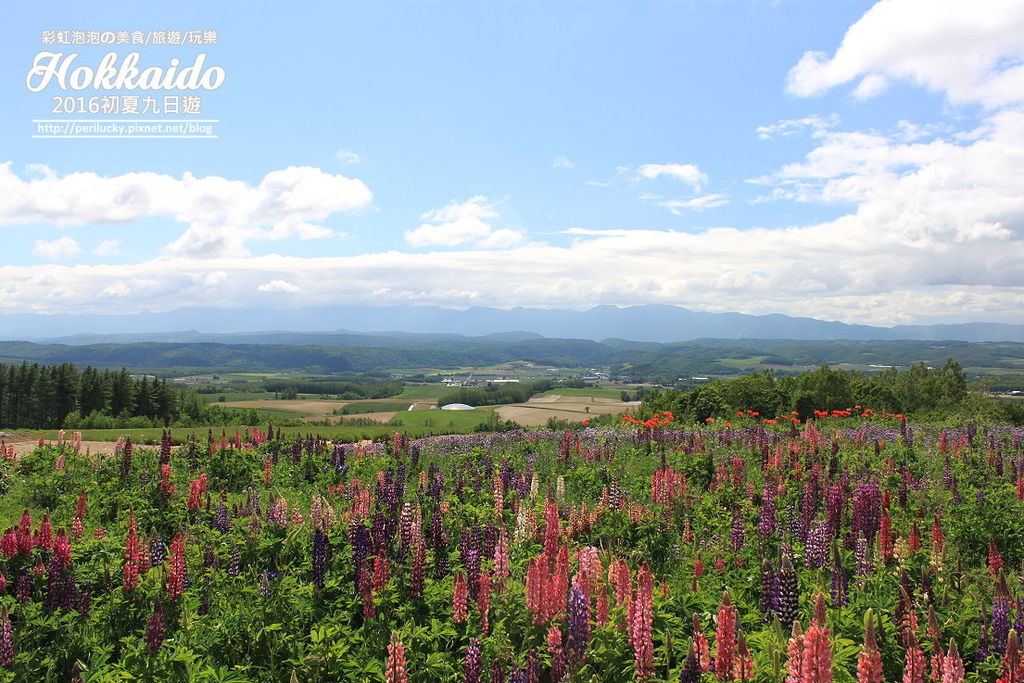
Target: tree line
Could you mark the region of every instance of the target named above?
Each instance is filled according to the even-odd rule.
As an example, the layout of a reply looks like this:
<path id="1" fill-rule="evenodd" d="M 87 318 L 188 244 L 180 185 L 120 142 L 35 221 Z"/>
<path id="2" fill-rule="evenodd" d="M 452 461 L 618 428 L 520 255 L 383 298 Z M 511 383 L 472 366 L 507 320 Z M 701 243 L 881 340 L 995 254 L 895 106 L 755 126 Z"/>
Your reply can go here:
<path id="1" fill-rule="evenodd" d="M 548 379 L 529 382 L 502 384 L 489 384 L 483 388 L 452 388 L 442 393 L 437 404 L 442 405 L 454 403 L 463 403 L 475 407 L 491 405 L 499 405 L 524 402 L 534 395 L 554 388 L 554 383 Z"/>
<path id="2" fill-rule="evenodd" d="M 236 411 L 218 406 L 206 405 L 195 392 L 171 386 L 167 381 L 156 377 L 132 375 L 126 370 L 101 370 L 91 367 L 80 369 L 72 364 L 45 365 L 25 362 L 19 365 L 0 364 L 0 427 L 15 429 L 98 428 L 113 428 L 236 423 L 255 424 L 255 411 Z"/>
<path id="3" fill-rule="evenodd" d="M 904 370 L 893 367 L 875 374 L 865 374 L 822 366 L 813 371 L 793 376 L 777 377 L 769 370 L 725 380 L 713 380 L 689 391 L 667 390 L 654 392 L 645 398 L 641 413 L 648 414 L 665 410 L 699 421 L 729 416 L 738 411 L 754 411 L 767 418 L 794 412 L 802 419 L 814 416 L 814 411 L 844 410 L 858 406 L 869 408 L 877 413 L 908 414 L 940 410 L 947 411 L 957 409 L 968 397 L 966 375 L 957 361 L 949 359 L 939 367 L 930 367 L 923 363 L 917 363 Z"/>

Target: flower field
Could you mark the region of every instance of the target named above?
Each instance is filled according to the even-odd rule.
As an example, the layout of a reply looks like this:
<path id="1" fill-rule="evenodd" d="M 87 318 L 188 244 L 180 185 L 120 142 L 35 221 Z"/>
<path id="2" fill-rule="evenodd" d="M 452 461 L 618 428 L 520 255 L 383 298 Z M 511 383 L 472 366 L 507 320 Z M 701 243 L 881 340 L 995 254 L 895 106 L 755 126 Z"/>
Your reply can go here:
<path id="1" fill-rule="evenodd" d="M 918 425 L 856 411 L 805 422 L 738 415 L 729 422 L 683 426 L 666 414 L 607 430 L 525 431 L 342 444 L 255 429 L 146 450 L 122 439 L 113 455 L 91 456 L 71 436 L 18 458 L 5 446 L 0 471 L 0 680 L 23 681 L 631 681 L 867 681 L 1024 683 L 1019 633 L 1024 634 L 1024 430 L 995 426 Z"/>

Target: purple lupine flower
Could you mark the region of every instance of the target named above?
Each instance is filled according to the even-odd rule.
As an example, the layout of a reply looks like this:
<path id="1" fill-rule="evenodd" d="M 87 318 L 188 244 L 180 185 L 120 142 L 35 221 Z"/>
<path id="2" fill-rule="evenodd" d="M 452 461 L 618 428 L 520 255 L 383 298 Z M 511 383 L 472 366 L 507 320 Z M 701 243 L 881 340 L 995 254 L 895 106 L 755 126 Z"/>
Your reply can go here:
<path id="1" fill-rule="evenodd" d="M 827 522 L 823 519 L 819 518 L 812 527 L 808 534 L 804 550 L 804 557 L 806 566 L 814 568 L 821 568 L 826 566 L 828 560 L 829 540 L 829 532 Z"/>
<path id="2" fill-rule="evenodd" d="M 318 528 L 314 530 L 312 545 L 312 566 L 313 582 L 316 589 L 321 590 L 324 588 L 324 579 L 326 567 L 326 553 L 328 540 L 325 534 Z"/>
<path id="3" fill-rule="evenodd" d="M 730 536 L 730 543 L 731 547 L 734 552 L 741 552 L 745 538 L 745 531 L 742 513 L 739 509 L 735 509 L 733 515 L 733 521 Z"/>
<path id="4" fill-rule="evenodd" d="M 852 529 L 857 533 L 862 534 L 870 540 L 873 539 L 879 528 L 881 516 L 881 493 L 877 481 L 872 481 L 857 483 L 854 491 Z"/>
<path id="5" fill-rule="evenodd" d="M 831 538 L 837 535 L 841 527 L 843 514 L 846 507 L 846 481 L 839 481 L 829 485 L 826 491 L 827 536 Z"/>
<path id="6" fill-rule="evenodd" d="M 693 645 L 691 645 L 679 678 L 680 683 L 700 683 L 702 676 L 702 671 Z"/>
<path id="7" fill-rule="evenodd" d="M 83 584 L 78 591 L 79 595 L 75 609 L 83 618 L 87 619 L 91 611 L 92 596 L 89 588 Z"/>
<path id="8" fill-rule="evenodd" d="M 758 526 L 758 533 L 762 536 L 767 537 L 773 534 L 777 530 L 776 511 L 776 505 L 773 493 L 774 486 L 766 485 L 764 491 L 761 503 Z"/>
<path id="9" fill-rule="evenodd" d="M 218 559 L 216 550 L 213 545 L 207 544 L 204 549 L 203 563 L 202 565 L 204 569 L 210 569 L 215 568 L 218 564 Z"/>
<path id="10" fill-rule="evenodd" d="M 266 598 L 270 596 L 272 591 L 270 583 L 270 572 L 264 570 L 260 575 L 260 598 Z"/>
<path id="11" fill-rule="evenodd" d="M 213 520 L 213 528 L 223 534 L 230 531 L 231 523 L 230 516 L 228 512 L 225 500 L 222 498 L 215 513 Z"/>
<path id="12" fill-rule="evenodd" d="M 506 668 L 500 660 L 496 659 L 493 662 L 490 670 L 489 683 L 506 683 L 507 679 Z"/>
<path id="13" fill-rule="evenodd" d="M 467 646 L 463 665 L 464 681 L 467 683 L 481 683 L 482 667 L 480 645 L 478 638 L 472 638 L 470 645 Z"/>
<path id="14" fill-rule="evenodd" d="M 1010 609 L 1009 600 L 1003 595 L 996 595 L 993 601 L 990 619 L 990 647 L 992 651 L 1001 653 L 1005 651 L 1010 628 Z"/>
<path id="15" fill-rule="evenodd" d="M 849 581 L 849 574 L 842 563 L 838 547 L 833 547 L 833 563 L 830 571 L 831 575 L 830 595 L 834 606 L 843 606 L 848 603 Z M 863 537 L 858 538 L 859 542 Z"/>
<path id="16" fill-rule="evenodd" d="M 765 560 L 762 565 L 761 578 L 760 576 L 761 592 L 759 607 L 766 621 L 769 621 L 774 611 L 774 598 L 776 590 L 776 573 L 771 561 Z"/>
<path id="17" fill-rule="evenodd" d="M 0 615 L 0 667 L 10 667 L 13 665 L 15 656 L 13 640 L 12 625 L 8 613 L 7 607 L 4 606 Z"/>
<path id="18" fill-rule="evenodd" d="M 590 637 L 589 618 L 589 599 L 584 591 L 577 585 L 573 585 L 570 590 L 567 607 L 567 621 L 566 652 L 570 661 L 577 664 L 584 659 Z"/>
<path id="19" fill-rule="evenodd" d="M 151 566 L 155 567 L 162 565 L 166 558 L 166 549 L 164 543 L 159 535 L 154 535 L 150 545 L 151 561 Z"/>
<path id="20" fill-rule="evenodd" d="M 874 561 L 872 555 L 872 545 L 864 535 L 858 535 L 855 542 L 856 556 L 856 571 L 859 576 L 866 576 L 872 572 L 874 568 Z"/>
<path id="21" fill-rule="evenodd" d="M 774 614 L 786 632 L 790 630 L 799 610 L 799 586 L 796 572 L 788 555 L 784 555 L 780 564 L 773 586 L 774 590 L 771 602 Z"/>
<path id="22" fill-rule="evenodd" d="M 481 565 L 481 559 L 480 554 L 476 548 L 469 549 L 465 558 L 465 567 L 467 575 L 467 580 L 469 584 L 469 592 L 470 598 L 474 601 L 478 600 L 479 592 L 479 581 Z"/>
<path id="23" fill-rule="evenodd" d="M 31 598 L 33 584 L 31 576 L 26 572 L 22 572 L 16 581 L 15 594 L 17 601 L 22 602 L 28 602 Z"/>
<path id="24" fill-rule="evenodd" d="M 227 572 L 229 576 L 236 577 L 240 575 L 241 561 L 241 554 L 239 546 L 233 545 L 231 548 L 228 568 Z"/>
<path id="25" fill-rule="evenodd" d="M 147 652 L 156 653 L 161 649 L 164 638 L 165 620 L 161 602 L 159 597 L 156 597 L 154 604 L 154 609 L 148 621 L 145 634 L 146 648 Z"/>
<path id="26" fill-rule="evenodd" d="M 352 520 L 349 524 L 349 540 L 352 551 L 352 559 L 354 574 L 358 583 L 362 571 L 364 562 L 368 554 L 369 546 L 369 530 L 359 520 Z"/>

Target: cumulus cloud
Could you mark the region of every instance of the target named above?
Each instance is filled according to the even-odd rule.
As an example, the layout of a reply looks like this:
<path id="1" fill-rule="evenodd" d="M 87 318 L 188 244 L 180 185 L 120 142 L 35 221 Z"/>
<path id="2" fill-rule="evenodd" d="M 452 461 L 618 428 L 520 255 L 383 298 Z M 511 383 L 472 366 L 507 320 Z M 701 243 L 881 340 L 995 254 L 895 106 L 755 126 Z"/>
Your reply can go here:
<path id="1" fill-rule="evenodd" d="M 332 232 L 316 223 L 336 213 L 354 211 L 370 204 L 373 195 L 362 181 L 324 172 L 317 168 L 295 166 L 269 172 L 257 185 L 215 176 L 199 178 L 187 172 L 179 178 L 150 172 L 128 173 L 116 176 L 103 176 L 85 171 L 60 176 L 49 170 L 26 180 L 16 176 L 9 161 L 0 165 L 0 226 L 36 222 L 64 225 L 82 225 L 126 222 L 154 216 L 168 216 L 189 226 L 182 235 L 164 248 L 169 256 L 212 257 L 246 253 L 246 243 L 258 239 L 308 238 L 329 236 Z"/>
<path id="2" fill-rule="evenodd" d="M 820 137 L 825 131 L 838 125 L 840 119 L 838 114 L 833 113 L 827 117 L 823 117 L 815 115 L 796 119 L 785 119 L 772 124 L 758 126 L 755 131 L 760 139 L 772 139 L 778 137 L 791 136 L 807 130 L 811 131 L 812 137 Z"/>
<path id="3" fill-rule="evenodd" d="M 300 287 L 290 282 L 282 280 L 271 280 L 271 281 L 261 284 L 257 287 L 257 291 L 275 293 L 293 293 L 302 291 Z"/>
<path id="4" fill-rule="evenodd" d="M 836 86 L 858 80 L 854 93 L 859 98 L 875 97 L 886 89 L 890 79 L 909 81 L 944 94 L 956 103 L 977 102 L 991 107 L 1024 101 L 1024 3 L 1017 0 L 880 0 L 848 29 L 839 47 L 831 57 L 819 51 L 806 52 L 788 75 L 788 91 L 799 96 L 819 95 Z"/>
<path id="5" fill-rule="evenodd" d="M 472 243 L 481 247 L 508 247 L 520 242 L 523 236 L 521 232 L 508 229 L 494 230 L 491 220 L 500 217 L 495 204 L 482 195 L 476 195 L 461 203 L 454 200 L 445 207 L 428 211 L 421 215 L 422 225 L 405 233 L 405 239 L 412 247 L 439 246 L 453 247 Z"/>
<path id="6" fill-rule="evenodd" d="M 341 149 L 336 152 L 336 158 L 344 164 L 356 164 L 362 162 L 362 157 L 357 153 L 351 150 L 345 149 Z"/>
<path id="7" fill-rule="evenodd" d="M 575 163 L 566 157 L 562 155 L 557 155 L 553 160 L 551 165 L 555 168 L 575 168 Z"/>
<path id="8" fill-rule="evenodd" d="M 695 164 L 681 164 L 677 163 L 657 164 L 650 163 L 642 165 L 637 170 L 638 178 L 651 180 L 666 176 L 680 181 L 693 187 L 694 191 L 699 192 L 702 186 L 708 182 L 708 177 Z"/>
<path id="9" fill-rule="evenodd" d="M 47 261 L 56 261 L 68 259 L 78 255 L 81 251 L 79 243 L 71 237 L 65 236 L 52 241 L 38 240 L 34 242 L 34 253 L 41 258 Z"/>
<path id="10" fill-rule="evenodd" d="M 121 242 L 118 240 L 103 240 L 92 252 L 93 254 L 100 257 L 105 257 L 119 254 Z"/>
<path id="11" fill-rule="evenodd" d="M 709 194 L 686 200 L 672 199 L 670 200 L 658 201 L 657 205 L 667 209 L 673 214 L 678 215 L 682 213 L 686 210 L 701 210 L 714 208 L 728 204 L 730 200 L 723 194 Z"/>

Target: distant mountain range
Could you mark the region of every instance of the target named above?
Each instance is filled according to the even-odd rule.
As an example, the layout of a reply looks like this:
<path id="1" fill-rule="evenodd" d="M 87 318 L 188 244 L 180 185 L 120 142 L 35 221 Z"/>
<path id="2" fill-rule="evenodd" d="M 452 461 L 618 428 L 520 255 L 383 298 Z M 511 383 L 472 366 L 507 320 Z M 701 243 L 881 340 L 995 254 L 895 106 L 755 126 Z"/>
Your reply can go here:
<path id="1" fill-rule="evenodd" d="M 184 308 L 168 312 L 127 315 L 62 315 L 16 314 L 0 315 L 0 339 L 60 342 L 66 344 L 123 343 L 138 341 L 161 342 L 213 342 L 231 344 L 304 344 L 358 346 L 382 346 L 390 338 L 394 346 L 406 346 L 417 341 L 514 342 L 543 337 L 598 340 L 623 339 L 640 342 L 676 342 L 704 338 L 735 339 L 846 340 L 945 340 L 979 342 L 1024 342 L 1024 325 L 973 323 L 885 327 L 851 324 L 775 314 L 767 315 L 703 312 L 670 305 L 644 305 L 631 307 L 599 306 L 583 311 L 559 309 L 514 308 L 509 310 L 479 307 L 462 310 L 436 307 L 364 307 L 346 306 L 272 310 Z M 372 333 L 373 342 L 368 344 L 367 333 Z"/>

